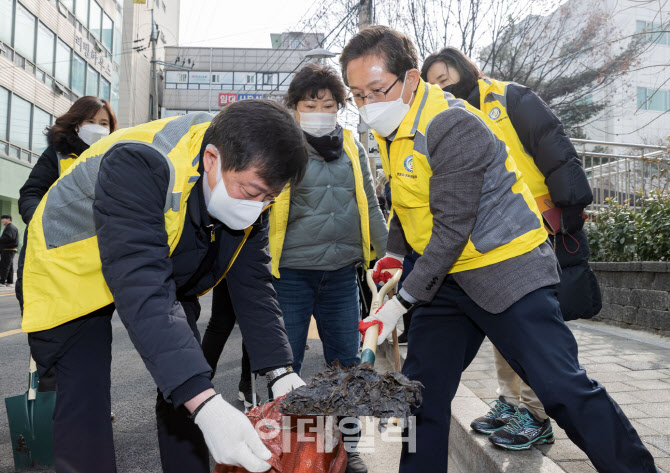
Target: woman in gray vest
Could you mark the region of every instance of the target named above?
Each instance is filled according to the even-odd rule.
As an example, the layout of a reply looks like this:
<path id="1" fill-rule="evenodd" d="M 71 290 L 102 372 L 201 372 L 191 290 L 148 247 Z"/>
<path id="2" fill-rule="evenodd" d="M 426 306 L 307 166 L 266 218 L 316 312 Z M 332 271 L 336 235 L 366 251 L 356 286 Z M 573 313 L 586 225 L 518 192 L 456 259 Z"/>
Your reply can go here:
<path id="1" fill-rule="evenodd" d="M 360 363 L 358 322 L 360 318 L 356 265 L 360 263 L 367 266 L 374 257 L 381 257 L 386 253 L 387 229 L 376 196 L 366 152 L 351 132 L 337 124 L 337 111 L 346 107 L 345 87 L 338 73 L 328 66 L 309 64 L 295 74 L 284 102 L 291 109 L 304 132 L 308 143 L 309 163 L 305 176 L 297 187 L 287 189 L 277 198 L 270 217 L 270 245 L 274 282 L 294 358 L 293 369 L 300 374 L 311 317 L 315 318 L 326 361 L 329 365 L 337 359 L 344 366 Z M 367 472 L 365 466 L 356 452 L 349 455 L 348 472 Z"/>

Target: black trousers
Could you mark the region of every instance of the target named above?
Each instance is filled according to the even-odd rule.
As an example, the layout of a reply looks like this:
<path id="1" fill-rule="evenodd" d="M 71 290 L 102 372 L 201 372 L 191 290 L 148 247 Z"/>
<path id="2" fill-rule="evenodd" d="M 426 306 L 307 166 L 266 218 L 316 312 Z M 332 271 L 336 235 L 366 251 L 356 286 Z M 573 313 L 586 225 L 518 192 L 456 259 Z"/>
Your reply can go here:
<path id="1" fill-rule="evenodd" d="M 400 473 L 447 472 L 448 444 L 451 404 L 463 372 L 473 359 L 486 335 L 524 381 L 532 387 L 549 415 L 564 429 L 571 440 L 586 453 L 598 471 L 604 473 L 656 473 L 653 458 L 620 408 L 601 385 L 587 376 L 577 357 L 578 346 L 572 333 L 562 319 L 554 287 L 545 287 L 532 292 L 498 315 L 486 312 L 474 303 L 456 283 L 452 276 L 448 276 L 432 303 L 415 310 L 409 335 L 408 354 L 403 370 L 407 376 L 424 384 L 423 403 L 413 411 L 416 418 L 416 453 L 409 452 L 408 443 L 403 443 Z"/>
<path id="2" fill-rule="evenodd" d="M 211 316 L 204 334 L 202 344 L 203 352 L 207 361 L 212 368 L 212 377 L 214 377 L 219 359 L 227 341 L 235 325 L 236 318 L 231 299 L 228 290 L 225 278 L 213 290 Z M 241 382 L 246 384 L 250 383 L 251 371 L 249 357 L 246 349 L 243 343 L 242 352 L 242 367 Z"/>
<path id="3" fill-rule="evenodd" d="M 41 376 L 54 365 L 58 382 L 58 392 L 54 417 L 54 453 L 56 473 L 90 472 L 103 473 L 117 473 L 112 428 L 110 416 L 111 410 L 111 349 L 112 337 L 111 322 L 114 306 L 110 305 L 88 315 L 49 330 L 29 334 L 29 342 Z M 159 391 L 156 404 L 156 417 L 161 461 L 164 472 L 175 473 L 191 472 L 198 473 L 210 473 L 208 450 L 200 430 L 188 416 L 188 411 L 184 406 L 176 408 L 165 400 Z M 195 337 L 199 340 L 196 322 L 199 316 L 199 305 L 197 301 L 181 302 Z"/>
<path id="4" fill-rule="evenodd" d="M 0 284 L 13 284 L 14 280 L 14 276 L 13 259 L 16 254 L 16 250 L 0 250 Z"/>

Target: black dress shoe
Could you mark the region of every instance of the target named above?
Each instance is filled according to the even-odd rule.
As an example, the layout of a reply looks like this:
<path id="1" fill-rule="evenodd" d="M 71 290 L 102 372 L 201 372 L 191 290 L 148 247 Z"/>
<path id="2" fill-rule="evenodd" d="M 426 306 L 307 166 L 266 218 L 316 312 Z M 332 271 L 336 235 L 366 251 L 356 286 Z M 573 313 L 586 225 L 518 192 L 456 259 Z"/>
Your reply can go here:
<path id="1" fill-rule="evenodd" d="M 348 451 L 348 462 L 347 467 L 345 473 L 367 473 L 368 471 L 367 467 L 358 452 L 354 452 L 350 453 Z"/>

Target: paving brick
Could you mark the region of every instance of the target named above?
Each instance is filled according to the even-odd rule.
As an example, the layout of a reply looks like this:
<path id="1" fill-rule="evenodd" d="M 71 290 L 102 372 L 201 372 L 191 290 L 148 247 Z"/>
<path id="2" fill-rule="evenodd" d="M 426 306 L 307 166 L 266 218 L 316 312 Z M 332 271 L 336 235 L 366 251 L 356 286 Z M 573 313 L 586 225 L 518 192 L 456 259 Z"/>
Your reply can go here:
<path id="1" fill-rule="evenodd" d="M 642 370 L 638 371 L 631 371 L 626 374 L 630 379 L 639 380 L 668 379 L 670 376 L 666 371 L 662 370 Z"/>
<path id="2" fill-rule="evenodd" d="M 654 417 L 648 417 L 650 418 L 637 419 L 631 421 L 633 425 L 637 428 L 638 424 L 654 431 L 660 434 L 668 433 L 670 430 L 670 418 Z M 641 434 L 639 435 L 653 435 L 653 433 L 649 434 L 647 433 Z"/>
<path id="3" fill-rule="evenodd" d="M 625 372 L 630 371 L 628 368 L 624 367 L 619 364 L 615 363 L 590 363 L 588 364 L 584 364 L 585 368 L 588 370 L 596 372 Z"/>
<path id="4" fill-rule="evenodd" d="M 465 371 L 467 372 L 463 372 L 461 376 L 461 380 L 487 380 L 491 379 L 491 375 L 488 373 L 484 371 Z"/>
<path id="5" fill-rule="evenodd" d="M 595 473 L 596 471 L 590 462 L 591 461 L 561 461 L 555 463 L 568 473 Z"/>
<path id="6" fill-rule="evenodd" d="M 667 390 L 668 388 L 668 384 L 662 381 L 658 380 L 629 380 L 624 383 L 642 390 L 662 389 Z"/>
<path id="7" fill-rule="evenodd" d="M 620 405 L 634 404 L 638 404 L 642 401 L 631 393 L 627 392 L 610 392 L 610 396 Z"/>
<path id="8" fill-rule="evenodd" d="M 655 390 L 636 391 L 626 394 L 629 394 L 635 398 L 644 402 L 658 403 L 661 402 L 670 402 L 670 396 L 667 391 L 657 389 Z"/>
<path id="9" fill-rule="evenodd" d="M 663 452 L 664 454 L 658 456 L 666 457 L 670 457 L 670 435 L 661 435 L 659 436 L 644 436 L 643 439 L 646 443 L 652 445 Z"/>
<path id="10" fill-rule="evenodd" d="M 585 453 L 581 450 L 568 439 L 557 439 L 554 444 L 548 444 L 537 446 L 539 450 L 554 461 L 577 460 L 589 460 Z"/>
<path id="11" fill-rule="evenodd" d="M 670 458 L 657 458 L 655 463 L 656 463 L 657 468 L 659 468 L 661 472 L 666 473 L 670 473 Z"/>
<path id="12" fill-rule="evenodd" d="M 636 362 L 632 361 L 621 361 L 617 363 L 617 364 L 630 370 L 634 371 L 657 370 L 664 369 L 668 367 L 668 363 L 660 363 L 644 361 L 640 361 Z"/>
<path id="13" fill-rule="evenodd" d="M 642 403 L 634 406 L 635 408 L 654 417 L 670 417 L 670 403 Z"/>

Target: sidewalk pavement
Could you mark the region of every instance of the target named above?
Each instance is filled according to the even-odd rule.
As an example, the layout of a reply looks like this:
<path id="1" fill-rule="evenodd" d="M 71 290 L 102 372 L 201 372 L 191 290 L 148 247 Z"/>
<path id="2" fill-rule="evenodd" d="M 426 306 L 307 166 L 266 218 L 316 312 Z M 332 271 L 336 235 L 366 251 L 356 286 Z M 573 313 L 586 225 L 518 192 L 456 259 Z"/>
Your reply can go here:
<path id="1" fill-rule="evenodd" d="M 644 332 L 610 326 L 601 322 L 579 321 L 568 323 L 579 345 L 579 357 L 589 376 L 603 384 L 612 397 L 621 407 L 654 457 L 658 468 L 665 473 L 670 473 L 670 339 Z M 452 404 L 452 424 L 450 442 L 450 452 L 463 472 L 566 473 L 592 473 L 596 471 L 584 453 L 569 440 L 564 431 L 552 422 L 556 440 L 554 444 L 534 447 L 527 451 L 511 452 L 494 447 L 484 435 L 474 433 L 468 425 L 475 417 L 485 414 L 489 408 L 487 404 L 496 399 L 497 382 L 494 368 L 491 342 L 486 339 L 474 361 L 463 374 L 457 395 Z M 386 342 L 383 346 L 387 358 L 393 360 L 393 350 Z M 407 347 L 400 347 L 401 359 L 405 358 Z"/>

